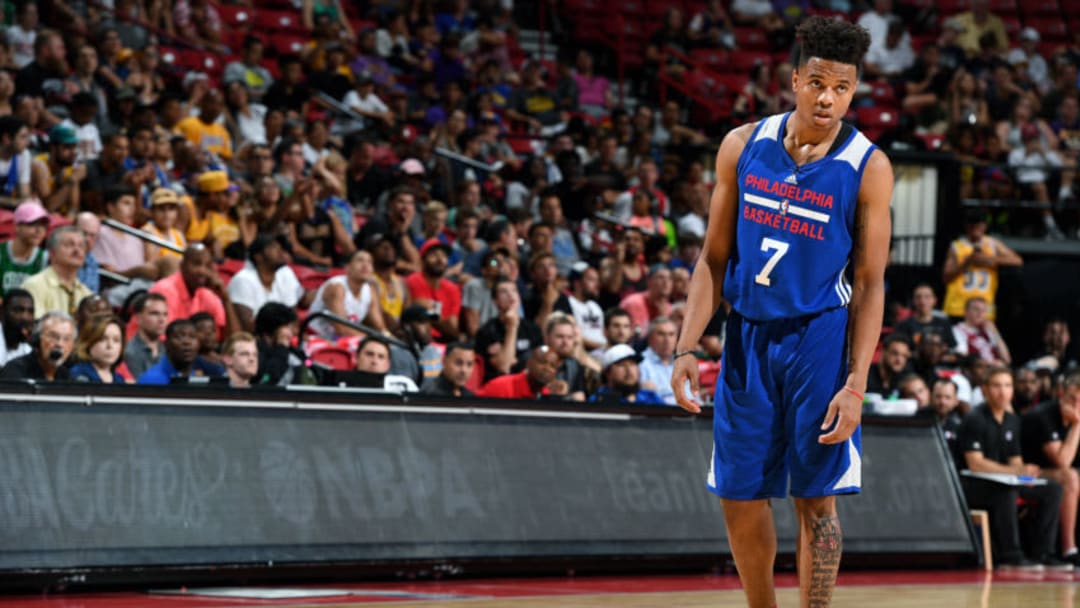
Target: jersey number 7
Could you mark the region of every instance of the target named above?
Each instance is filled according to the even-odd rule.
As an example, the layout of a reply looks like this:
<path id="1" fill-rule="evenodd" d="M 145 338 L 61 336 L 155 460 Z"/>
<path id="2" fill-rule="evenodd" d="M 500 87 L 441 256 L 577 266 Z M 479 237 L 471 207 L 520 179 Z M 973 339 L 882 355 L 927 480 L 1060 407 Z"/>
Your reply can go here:
<path id="1" fill-rule="evenodd" d="M 789 247 L 789 243 L 766 237 L 762 239 L 761 247 L 761 251 L 765 252 L 772 251 L 774 252 L 765 264 L 761 271 L 755 277 L 755 283 L 766 287 L 771 286 L 771 282 L 770 275 L 783 256 L 787 253 Z"/>

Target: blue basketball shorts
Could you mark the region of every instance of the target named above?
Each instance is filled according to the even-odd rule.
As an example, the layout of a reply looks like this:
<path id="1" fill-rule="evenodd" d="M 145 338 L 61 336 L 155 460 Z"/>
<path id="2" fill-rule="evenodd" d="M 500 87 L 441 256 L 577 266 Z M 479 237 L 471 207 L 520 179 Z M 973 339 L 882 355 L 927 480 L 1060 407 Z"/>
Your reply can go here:
<path id="1" fill-rule="evenodd" d="M 790 496 L 810 498 L 859 492 L 861 483 L 861 438 L 859 429 L 845 442 L 826 446 L 817 442 L 830 401 L 843 386 L 848 373 L 846 345 L 848 309 L 836 308 L 816 315 L 762 322 L 748 320 L 733 312 L 729 317 L 714 411 L 714 450 L 707 482 L 709 490 L 725 499 L 744 500 L 787 497 L 790 477 Z"/>

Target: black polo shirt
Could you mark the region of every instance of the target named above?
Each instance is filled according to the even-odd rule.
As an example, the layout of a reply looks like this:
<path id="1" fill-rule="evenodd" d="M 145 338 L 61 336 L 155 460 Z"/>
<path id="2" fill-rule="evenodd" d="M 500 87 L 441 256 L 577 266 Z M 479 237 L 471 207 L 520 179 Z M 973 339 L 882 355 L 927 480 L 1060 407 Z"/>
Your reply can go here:
<path id="1" fill-rule="evenodd" d="M 1021 455 L 1021 427 L 1020 418 L 1007 410 L 1000 425 L 995 419 L 989 407 L 984 404 L 971 410 L 961 423 L 958 433 L 958 465 L 962 470 L 967 468 L 964 454 L 973 451 L 981 452 L 986 459 L 1007 465 L 1011 457 Z"/>
<path id="2" fill-rule="evenodd" d="M 11 360 L 0 371 L 0 380 L 13 380 L 28 379 L 40 381 L 46 381 L 45 372 L 38 359 L 36 351 L 26 354 Z M 54 381 L 64 381 L 69 380 L 69 372 L 67 367 L 63 366 L 55 370 Z"/>
<path id="3" fill-rule="evenodd" d="M 424 395 L 454 397 L 459 397 L 455 393 L 456 387 L 441 374 L 440 375 L 426 380 L 420 390 L 420 394 Z M 461 394 L 460 397 L 468 397 L 475 396 L 473 392 L 463 386 L 460 390 Z"/>
<path id="4" fill-rule="evenodd" d="M 1056 441 L 1064 441 L 1068 430 L 1062 418 L 1058 400 L 1044 402 L 1028 410 L 1022 417 L 1022 454 L 1025 462 L 1032 463 L 1044 468 L 1050 468 L 1054 466 L 1044 452 L 1043 447 L 1048 443 Z M 1071 466 L 1080 466 L 1080 451 L 1077 455 Z"/>

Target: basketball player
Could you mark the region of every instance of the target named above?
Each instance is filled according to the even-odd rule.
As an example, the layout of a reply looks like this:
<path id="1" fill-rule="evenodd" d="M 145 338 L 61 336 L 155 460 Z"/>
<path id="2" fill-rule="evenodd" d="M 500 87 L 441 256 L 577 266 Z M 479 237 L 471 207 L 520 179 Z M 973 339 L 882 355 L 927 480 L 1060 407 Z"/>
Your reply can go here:
<path id="1" fill-rule="evenodd" d="M 680 407 L 699 413 L 697 363 L 689 354 L 723 297 L 731 306 L 721 376 L 717 386 L 714 426 L 715 441 L 708 487 L 721 498 L 731 549 L 750 607 L 776 606 L 773 578 L 776 537 L 769 499 L 786 497 L 789 483 L 799 521 L 798 566 L 802 606 L 829 605 L 843 546 L 834 496 L 859 492 L 861 480 L 859 423 L 868 370 L 880 332 L 883 311 L 884 273 L 889 248 L 892 171 L 887 157 L 862 134 L 842 121 L 858 84 L 859 68 L 870 41 L 865 29 L 849 23 L 814 16 L 799 26 L 800 54 L 791 82 L 797 100 L 795 110 L 734 129 L 724 138 L 716 158 L 717 179 L 705 242 L 689 288 L 687 313 L 675 356 L 672 384 Z M 687 381 L 695 394 L 684 394 Z"/>

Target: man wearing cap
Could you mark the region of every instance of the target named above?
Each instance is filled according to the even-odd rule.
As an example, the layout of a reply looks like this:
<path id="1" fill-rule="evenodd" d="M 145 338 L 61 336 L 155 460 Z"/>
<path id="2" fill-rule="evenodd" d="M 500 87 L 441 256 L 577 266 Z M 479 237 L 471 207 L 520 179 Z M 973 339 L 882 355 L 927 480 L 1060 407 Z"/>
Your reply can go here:
<path id="1" fill-rule="evenodd" d="M 49 153 L 40 155 L 37 158 L 45 169 L 46 190 L 42 196 L 45 207 L 61 215 L 69 216 L 79 208 L 80 196 L 80 184 L 86 176 L 86 165 L 82 163 L 75 164 L 78 140 L 75 131 L 68 126 L 58 125 L 49 130 Z"/>
<path id="2" fill-rule="evenodd" d="M 224 108 L 224 103 L 221 92 L 214 88 L 209 88 L 203 97 L 200 103 L 198 116 L 190 116 L 183 119 L 176 125 L 176 129 L 198 148 L 216 155 L 226 161 L 231 159 L 233 154 L 230 136 L 224 125 L 216 123 Z"/>
<path id="3" fill-rule="evenodd" d="M 427 240 L 420 249 L 421 269 L 406 277 L 406 284 L 413 302 L 437 313 L 440 319 L 435 324 L 433 335 L 443 341 L 453 341 L 459 337 L 459 319 L 461 307 L 461 291 L 457 285 L 443 277 L 447 269 L 450 247 L 436 238 Z"/>
<path id="4" fill-rule="evenodd" d="M 432 343 L 432 327 L 439 319 L 438 315 L 423 306 L 414 304 L 406 308 L 402 313 L 399 337 L 409 346 L 408 350 L 396 347 L 391 347 L 392 371 L 414 378 L 420 384 L 441 374 L 443 351 Z"/>
<path id="5" fill-rule="evenodd" d="M 375 84 L 371 73 L 364 71 L 355 74 L 355 88 L 344 95 L 343 103 L 352 110 L 364 118 L 364 125 L 373 127 L 386 126 L 393 126 L 395 118 L 394 114 L 390 109 L 375 92 Z M 382 124 L 372 124 L 379 120 Z"/>
<path id="6" fill-rule="evenodd" d="M 50 311 L 61 311 L 73 316 L 80 301 L 95 293 L 78 279 L 78 273 L 83 264 L 86 253 L 86 239 L 79 228 L 72 226 L 60 226 L 48 238 L 49 265 L 43 270 L 27 278 L 21 286 L 33 296 L 35 304 L 35 319 Z"/>
<path id="7" fill-rule="evenodd" d="M 643 334 L 647 332 L 651 321 L 659 316 L 668 317 L 671 313 L 671 301 L 672 281 L 671 272 L 667 267 L 655 264 L 649 268 L 647 286 L 645 291 L 630 294 L 621 300 L 620 307 L 630 314 L 636 333 Z"/>
<path id="8" fill-rule="evenodd" d="M 497 316 L 498 312 L 495 306 L 492 294 L 495 282 L 504 271 L 505 267 L 505 261 L 509 254 L 504 248 L 483 250 L 480 276 L 468 280 L 463 289 L 462 313 L 463 331 L 469 337 L 475 336 L 480 327 L 489 320 Z"/>
<path id="9" fill-rule="evenodd" d="M 235 307 L 242 329 L 249 332 L 253 330 L 255 317 L 259 309 L 268 301 L 275 301 L 296 308 L 308 308 L 314 298 L 314 292 L 306 292 L 294 272 L 286 263 L 285 251 L 278 239 L 266 234 L 258 234 L 248 248 L 248 260 L 244 267 L 231 278 L 228 285 L 228 292 Z"/>
<path id="10" fill-rule="evenodd" d="M 17 207 L 14 214 L 15 228 L 14 238 L 0 244 L 0 293 L 5 294 L 12 289 L 20 287 L 26 278 L 41 271 L 47 263 L 47 255 L 41 244 L 45 239 L 50 221 L 47 213 L 38 201 L 25 201 Z"/>
<path id="11" fill-rule="evenodd" d="M 477 392 L 477 396 L 504 399 L 538 399 L 545 396 L 559 396 L 565 394 L 567 387 L 566 383 L 555 379 L 561 357 L 546 345 L 541 345 L 533 350 L 529 356 L 524 370 L 518 373 L 499 376 L 489 381 Z"/>
<path id="12" fill-rule="evenodd" d="M 239 238 L 239 231 L 235 221 L 225 215 L 229 205 L 229 191 L 230 185 L 227 174 L 223 171 L 208 171 L 199 175 L 196 181 L 198 192 L 194 201 L 183 199 L 185 205 L 180 208 L 180 225 L 184 227 L 185 236 L 189 243 L 201 242 L 211 248 L 215 258 L 219 259 L 223 257 L 224 247 Z"/>
<path id="13" fill-rule="evenodd" d="M 450 397 L 470 397 L 475 394 L 465 386 L 472 376 L 475 365 L 475 352 L 470 344 L 462 342 L 455 342 L 447 345 L 443 359 L 441 373 L 437 376 L 427 379 L 421 387 L 420 393 L 424 395 Z"/>
<path id="14" fill-rule="evenodd" d="M 641 388 L 639 366 L 642 357 L 627 344 L 618 344 L 607 349 L 603 354 L 602 363 L 604 384 L 590 397 L 589 402 L 605 404 L 611 403 L 622 404 L 638 403 L 645 404 L 663 404 L 662 400 L 654 391 Z"/>
<path id="15" fill-rule="evenodd" d="M 1007 59 L 1013 66 L 1026 65 L 1026 73 L 1031 82 L 1035 84 L 1040 94 L 1046 94 L 1052 87 L 1053 83 L 1047 63 L 1040 53 L 1038 47 L 1040 36 L 1037 30 L 1031 27 L 1025 27 L 1020 31 L 1018 36 L 1019 46 L 1008 52 Z"/>
<path id="16" fill-rule="evenodd" d="M 226 336 L 240 330 L 240 323 L 224 282 L 218 274 L 209 249 L 201 243 L 195 243 L 188 246 L 181 261 L 179 272 L 159 280 L 150 288 L 149 292 L 163 294 L 168 304 L 168 319 L 170 323 L 178 319 L 187 319 L 198 312 L 206 312 L 212 316 L 219 333 Z"/>

